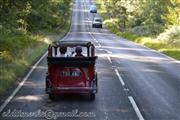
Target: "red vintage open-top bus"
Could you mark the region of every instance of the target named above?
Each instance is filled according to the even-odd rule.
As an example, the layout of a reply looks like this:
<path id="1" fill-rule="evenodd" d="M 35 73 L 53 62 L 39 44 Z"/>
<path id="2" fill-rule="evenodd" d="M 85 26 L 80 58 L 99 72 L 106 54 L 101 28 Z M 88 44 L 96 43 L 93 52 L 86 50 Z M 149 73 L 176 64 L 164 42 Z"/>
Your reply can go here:
<path id="1" fill-rule="evenodd" d="M 97 73 L 95 70 L 95 65 L 97 57 L 96 55 L 95 57 L 95 47 L 91 42 L 77 41 L 56 41 L 49 45 L 48 50 L 47 62 L 48 64 L 48 70 L 46 78 L 46 93 L 50 94 L 49 95 L 49 98 L 53 100 L 56 99 L 58 94 L 67 93 L 85 93 L 89 94 L 90 98 L 93 99 L 95 98 L 95 93 L 97 93 L 97 87 L 98 83 L 97 78 Z M 75 53 L 74 51 L 77 46 L 83 47 L 82 48 L 83 52 L 83 56 L 79 57 L 74 56 L 73 54 Z M 66 56 L 62 57 L 58 56 L 59 49 L 64 46 L 68 49 L 67 50 Z"/>

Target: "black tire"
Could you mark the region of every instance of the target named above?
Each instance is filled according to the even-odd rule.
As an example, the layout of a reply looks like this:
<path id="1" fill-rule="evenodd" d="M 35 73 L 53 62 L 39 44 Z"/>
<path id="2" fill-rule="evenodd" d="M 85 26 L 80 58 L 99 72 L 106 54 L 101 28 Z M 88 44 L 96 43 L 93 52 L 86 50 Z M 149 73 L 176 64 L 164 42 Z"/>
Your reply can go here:
<path id="1" fill-rule="evenodd" d="M 95 94 L 94 93 L 90 93 L 89 97 L 90 95 L 90 100 L 95 100 Z"/>
<path id="2" fill-rule="evenodd" d="M 98 75 L 96 71 L 95 77 L 95 81 L 97 89 L 96 94 L 98 91 Z"/>
<path id="3" fill-rule="evenodd" d="M 49 93 L 49 98 L 54 101 L 58 100 L 58 95 Z"/>
<path id="4" fill-rule="evenodd" d="M 95 75 L 96 85 L 98 88 L 98 75 L 96 71 Z"/>

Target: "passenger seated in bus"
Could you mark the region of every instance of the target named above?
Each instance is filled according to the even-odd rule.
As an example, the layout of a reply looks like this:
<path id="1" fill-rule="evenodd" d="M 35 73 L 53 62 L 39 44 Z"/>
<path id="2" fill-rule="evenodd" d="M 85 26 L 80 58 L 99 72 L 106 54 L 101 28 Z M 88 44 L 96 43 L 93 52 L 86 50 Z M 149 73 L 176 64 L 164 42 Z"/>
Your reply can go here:
<path id="1" fill-rule="evenodd" d="M 66 57 L 67 55 L 66 56 L 67 48 L 68 47 L 63 46 L 62 45 L 59 49 L 59 55 L 56 56 L 61 57 Z"/>
<path id="2" fill-rule="evenodd" d="M 76 54 L 75 57 L 79 57 L 83 56 L 82 51 L 82 47 L 81 46 L 77 46 L 75 49 Z"/>

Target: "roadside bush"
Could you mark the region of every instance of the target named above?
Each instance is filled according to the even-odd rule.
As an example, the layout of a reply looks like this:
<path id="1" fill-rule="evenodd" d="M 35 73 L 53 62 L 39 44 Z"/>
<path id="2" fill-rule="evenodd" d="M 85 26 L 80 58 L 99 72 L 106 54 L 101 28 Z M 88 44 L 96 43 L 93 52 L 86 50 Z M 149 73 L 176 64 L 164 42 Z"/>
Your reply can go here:
<path id="1" fill-rule="evenodd" d="M 178 60 L 180 60 L 180 56 L 179 52 L 180 54 L 180 49 L 163 49 L 159 50 L 159 51 L 169 56 L 174 56 L 172 57 Z"/>
<path id="2" fill-rule="evenodd" d="M 144 26 L 146 25 L 142 26 L 137 26 L 133 28 L 132 27 L 132 31 L 131 29 L 132 33 L 139 35 L 144 35 L 142 36 L 149 35 L 150 34 L 150 30 L 149 30 L 148 26 Z"/>
<path id="3" fill-rule="evenodd" d="M 106 22 L 105 20 L 105 25 L 109 28 L 110 28 L 113 33 L 116 33 L 120 31 L 116 28 L 118 27 L 113 23 L 113 20 L 107 20 Z"/>
<path id="4" fill-rule="evenodd" d="M 4 28 L 3 31 L 0 32 L 0 47 L 1 57 L 6 60 L 6 58 L 9 62 L 10 59 L 8 58 L 12 58 L 17 55 L 20 50 L 22 50 L 28 46 L 33 42 L 32 38 L 31 40 L 28 34 L 19 33 L 17 34 L 18 33 L 13 33 Z"/>
<path id="5" fill-rule="evenodd" d="M 168 47 L 166 43 L 160 42 L 158 42 L 154 41 L 156 42 L 149 41 L 151 42 L 145 42 L 144 45 L 148 47 L 153 49 L 158 50 L 161 48 L 167 48 Z"/>
<path id="6" fill-rule="evenodd" d="M 168 44 L 175 46 L 180 47 L 180 26 L 172 26 L 171 28 L 167 29 L 157 37 L 157 40 L 163 41 L 167 43 Z"/>
<path id="7" fill-rule="evenodd" d="M 148 24 L 150 25 L 145 25 L 137 26 L 133 28 L 132 28 L 131 32 L 138 35 L 143 36 L 155 36 L 162 32 L 163 31 L 163 27 L 161 25 L 155 24 Z"/>

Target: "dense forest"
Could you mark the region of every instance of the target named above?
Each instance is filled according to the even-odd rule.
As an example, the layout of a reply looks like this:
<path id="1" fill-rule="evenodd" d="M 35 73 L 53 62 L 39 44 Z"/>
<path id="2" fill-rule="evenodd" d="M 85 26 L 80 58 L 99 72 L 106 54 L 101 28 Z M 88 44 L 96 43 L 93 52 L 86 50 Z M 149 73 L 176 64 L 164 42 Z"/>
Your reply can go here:
<path id="1" fill-rule="evenodd" d="M 70 23 L 72 0 L 0 0 L 0 93 L 6 89 L 14 80 L 18 80 L 25 72 L 30 65 L 34 62 L 44 53 L 47 48 L 48 43 L 56 39 L 60 39 L 68 30 Z M 53 34 L 57 34 L 54 37 Z"/>

